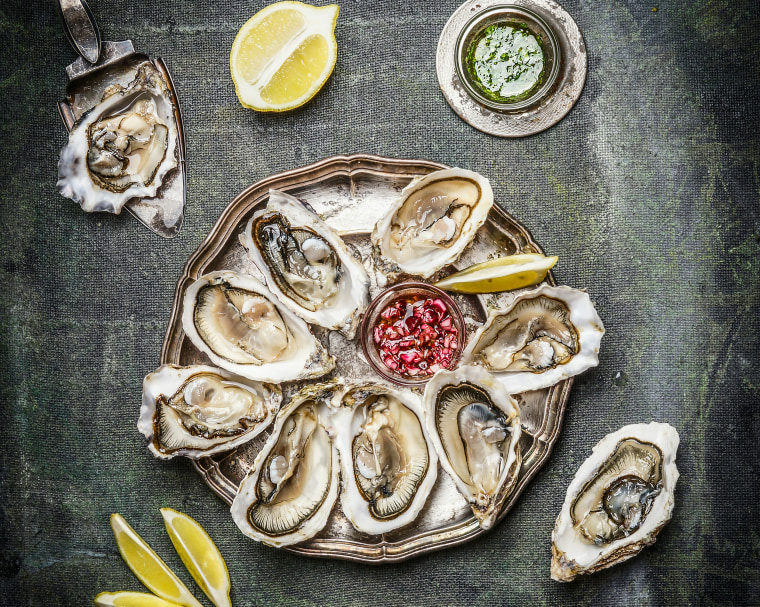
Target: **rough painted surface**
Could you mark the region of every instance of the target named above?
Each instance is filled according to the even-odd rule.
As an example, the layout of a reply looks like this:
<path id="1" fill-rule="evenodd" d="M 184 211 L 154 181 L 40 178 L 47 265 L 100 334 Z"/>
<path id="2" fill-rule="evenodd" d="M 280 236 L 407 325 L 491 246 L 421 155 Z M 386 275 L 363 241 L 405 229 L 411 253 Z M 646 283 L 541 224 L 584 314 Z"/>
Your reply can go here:
<path id="1" fill-rule="evenodd" d="M 66 136 L 55 107 L 66 86 L 64 66 L 73 59 L 52 4 L 9 0 L 0 6 L 0 89 L 5 106 L 0 125 L 0 206 L 1 242 L 0 395 L 5 423 L 0 474 L 0 594 L 8 605 L 87 605 L 99 591 L 142 588 L 118 555 L 108 524 L 109 513 L 120 511 L 208 605 L 185 571 L 165 534 L 158 509 L 164 505 L 188 513 L 204 525 L 229 562 L 235 605 L 394 604 L 439 605 L 570 604 L 760 604 L 760 454 L 760 139 L 759 135 L 760 21 L 755 0 L 644 3 L 618 0 L 565 2 L 583 32 L 590 57 L 586 91 L 566 119 L 542 134 L 523 140 L 502 140 L 479 133 L 456 118 L 443 99 L 433 73 L 437 35 L 458 3 L 345 0 L 338 22 L 339 61 L 324 91 L 302 109 L 288 115 L 260 115 L 239 106 L 228 71 L 227 56 L 236 31 L 263 1 L 129 2 L 90 0 L 105 40 L 132 38 L 136 48 L 167 60 L 184 109 L 187 135 L 188 207 L 181 236 L 164 242 L 127 217 L 88 215 L 55 192 L 56 162 Z M 231 523 L 227 507 L 208 490 L 186 461 L 154 461 L 136 430 L 142 377 L 156 366 L 179 271 L 231 199 L 244 187 L 263 177 L 340 152 L 426 158 L 475 170 L 491 177 L 497 201 L 529 228 L 548 253 L 561 256 L 554 274 L 561 283 L 588 288 L 607 327 L 599 367 L 576 381 L 561 436 L 553 455 L 504 522 L 481 540 L 395 566 L 378 567 L 304 558 L 249 542 Z M 626 423 L 669 421 L 681 432 L 676 512 L 654 546 L 622 565 L 564 586 L 549 579 L 550 533 L 572 475 L 598 439 Z"/>

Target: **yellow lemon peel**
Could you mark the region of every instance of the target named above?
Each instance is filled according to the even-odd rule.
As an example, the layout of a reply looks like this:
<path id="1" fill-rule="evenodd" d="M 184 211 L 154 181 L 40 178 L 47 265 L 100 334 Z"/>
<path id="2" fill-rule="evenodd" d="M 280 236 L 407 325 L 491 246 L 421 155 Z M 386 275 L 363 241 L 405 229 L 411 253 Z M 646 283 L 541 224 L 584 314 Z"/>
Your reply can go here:
<path id="1" fill-rule="evenodd" d="M 438 287 L 445 290 L 463 293 L 489 293 L 519 289 L 537 284 L 544 280 L 549 269 L 555 265 L 558 259 L 556 256 L 547 257 L 536 254 L 519 254 L 490 260 L 482 263 L 476 264 L 434 283 Z"/>
<path id="2" fill-rule="evenodd" d="M 340 7 L 334 4 L 318 7 L 294 1 L 284 1 L 272 4 L 258 12 L 243 25 L 236 36 L 230 54 L 230 68 L 237 95 L 242 105 L 254 110 L 275 112 L 291 110 L 303 105 L 316 95 L 331 75 L 337 59 L 337 43 L 333 34 Z"/>

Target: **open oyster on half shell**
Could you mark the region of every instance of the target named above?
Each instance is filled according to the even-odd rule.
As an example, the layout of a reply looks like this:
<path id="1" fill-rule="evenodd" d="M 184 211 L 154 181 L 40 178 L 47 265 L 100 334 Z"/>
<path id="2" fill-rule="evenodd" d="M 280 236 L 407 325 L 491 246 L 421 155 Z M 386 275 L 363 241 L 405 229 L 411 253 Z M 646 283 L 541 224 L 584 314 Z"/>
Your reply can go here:
<path id="1" fill-rule="evenodd" d="M 335 415 L 334 424 L 337 430 L 337 443 L 341 458 L 343 486 L 341 501 L 343 512 L 357 530 L 370 534 L 379 534 L 391 531 L 413 522 L 417 517 L 425 504 L 437 477 L 437 456 L 426 427 L 420 398 L 410 390 L 396 390 L 380 385 L 368 385 L 351 388 L 341 399 L 341 409 Z"/>
<path id="2" fill-rule="evenodd" d="M 182 326 L 188 338 L 216 364 L 229 371 L 255 381 L 277 382 L 318 377 L 332 371 L 336 361 L 312 334 L 307 324 L 276 300 L 266 287 L 253 277 L 229 271 L 215 271 L 199 278 L 184 292 Z"/>
<path id="3" fill-rule="evenodd" d="M 597 365 L 599 349 L 604 327 L 588 294 L 584 291 L 564 286 L 556 287 L 543 285 L 537 289 L 518 295 L 509 308 L 503 311 L 493 311 L 471 339 L 462 357 L 462 364 L 482 366 L 496 376 L 511 394 L 548 387 Z"/>
<path id="4" fill-rule="evenodd" d="M 569 487 L 552 535 L 552 553 L 551 576 L 558 581 L 570 581 L 580 574 L 592 573 L 632 557 L 644 547 L 655 542 L 657 535 L 671 517 L 674 504 L 674 491 L 679 474 L 674 461 L 680 437 L 670 424 L 654 423 L 629 425 L 605 437 L 593 448 L 591 456 L 581 465 Z"/>
<path id="5" fill-rule="evenodd" d="M 430 435 L 437 450 L 444 470 L 451 476 L 460 492 L 468 501 L 481 527 L 488 530 L 495 522 L 502 504 L 517 481 L 521 458 L 519 443 L 521 432 L 518 404 L 490 373 L 479 367 L 465 366 L 452 371 L 438 371 L 424 389 L 424 407 Z"/>
<path id="6" fill-rule="evenodd" d="M 148 62 L 140 67 L 132 81 L 125 88 L 117 84 L 106 89 L 103 99 L 75 123 L 59 158 L 57 187 L 62 195 L 78 202 L 86 212 L 103 211 L 119 214 L 126 203 L 133 198 L 150 198 L 155 197 L 167 174 L 178 165 L 179 134 L 170 93 L 160 73 Z"/>
<path id="7" fill-rule="evenodd" d="M 231 506 L 233 520 L 244 534 L 265 544 L 276 547 L 291 545 L 309 539 L 322 530 L 336 501 L 339 489 L 339 456 L 335 443 L 335 433 L 330 420 L 334 400 L 343 388 L 340 381 L 311 384 L 295 394 L 287 405 L 277 415 L 274 430 L 254 461 L 253 467 L 242 481 Z"/>
<path id="8" fill-rule="evenodd" d="M 137 428 L 149 441 L 148 448 L 157 458 L 168 459 L 180 455 L 195 459 L 233 449 L 257 436 L 272 422 L 282 397 L 279 387 L 243 379 L 215 367 L 200 365 L 185 367 L 163 365 L 144 378 L 142 404 Z"/>
<path id="9" fill-rule="evenodd" d="M 453 168 L 434 172 L 412 181 L 401 193 L 397 201 L 377 223 L 371 236 L 378 265 L 385 273 L 404 272 L 428 278 L 446 265 L 454 262 L 473 239 L 477 231 L 485 221 L 494 202 L 492 189 L 488 180 L 478 173 L 458 168 Z"/>
<path id="10" fill-rule="evenodd" d="M 264 275 L 268 287 L 283 304 L 306 321 L 329 329 L 341 331 L 348 339 L 353 338 L 360 318 L 368 303 L 369 278 L 362 264 L 355 259 L 339 235 L 312 210 L 293 196 L 271 189 L 266 208 L 254 214 L 248 223 L 241 239 L 251 259 Z"/>

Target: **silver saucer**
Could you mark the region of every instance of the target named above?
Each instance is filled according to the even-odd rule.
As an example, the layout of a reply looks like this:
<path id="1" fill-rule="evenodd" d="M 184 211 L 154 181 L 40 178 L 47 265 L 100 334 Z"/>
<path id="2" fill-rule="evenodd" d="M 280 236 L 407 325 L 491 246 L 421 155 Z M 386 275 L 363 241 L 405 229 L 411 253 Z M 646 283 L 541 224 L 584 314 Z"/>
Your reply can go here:
<path id="1" fill-rule="evenodd" d="M 585 45 L 580 30 L 571 16 L 558 4 L 549 0 L 468 0 L 455 11 L 445 26 L 439 39 L 436 56 L 436 68 L 439 84 L 448 103 L 463 120 L 478 130 L 501 137 L 523 137 L 543 131 L 560 121 L 570 110 L 579 98 L 585 83 L 587 71 L 587 57 Z M 541 16 L 553 31 L 561 49 L 561 62 L 556 82 L 549 94 L 537 100 L 534 104 L 511 113 L 490 109 L 472 97 L 460 80 L 456 67 L 457 59 L 456 55 L 457 41 L 461 32 L 474 16 L 489 9 L 507 5 L 527 8 Z"/>

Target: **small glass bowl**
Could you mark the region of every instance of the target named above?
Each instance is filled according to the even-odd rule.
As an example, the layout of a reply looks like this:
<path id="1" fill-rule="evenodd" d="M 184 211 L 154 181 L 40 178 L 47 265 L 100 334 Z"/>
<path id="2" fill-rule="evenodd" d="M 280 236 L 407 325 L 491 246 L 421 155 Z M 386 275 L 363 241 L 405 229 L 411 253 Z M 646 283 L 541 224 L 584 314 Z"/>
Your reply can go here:
<path id="1" fill-rule="evenodd" d="M 457 331 L 457 346 L 454 350 L 448 369 L 452 369 L 456 366 L 463 352 L 466 340 L 466 330 L 463 316 L 456 302 L 442 290 L 427 283 L 412 281 L 395 284 L 381 292 L 369 305 L 363 319 L 361 327 L 361 345 L 366 358 L 375 371 L 381 376 L 389 381 L 402 386 L 420 386 L 425 384 L 434 374 L 411 376 L 394 371 L 385 365 L 380 356 L 379 348 L 374 339 L 374 329 L 380 319 L 380 314 L 388 307 L 399 299 L 412 298 L 417 300 L 422 299 L 441 299 Z"/>
<path id="2" fill-rule="evenodd" d="M 524 7 L 512 5 L 501 5 L 485 10 L 472 17 L 461 31 L 457 40 L 455 64 L 458 77 L 466 91 L 475 101 L 491 110 L 501 112 L 510 112 L 521 111 L 535 105 L 549 94 L 559 75 L 561 59 L 560 45 L 553 30 L 540 15 Z M 500 102 L 486 97 L 467 68 L 467 55 L 473 41 L 488 27 L 497 23 L 522 27 L 531 32 L 539 42 L 544 55 L 544 82 L 528 96 L 511 102 Z"/>

